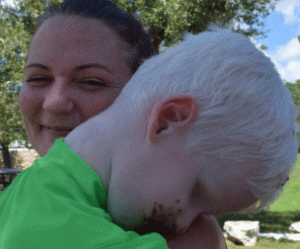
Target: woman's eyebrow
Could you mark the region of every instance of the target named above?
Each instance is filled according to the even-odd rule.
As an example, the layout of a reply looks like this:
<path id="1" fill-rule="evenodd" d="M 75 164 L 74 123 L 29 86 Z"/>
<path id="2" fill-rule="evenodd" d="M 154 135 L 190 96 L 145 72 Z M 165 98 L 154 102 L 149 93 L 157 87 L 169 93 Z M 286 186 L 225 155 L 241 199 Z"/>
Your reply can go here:
<path id="1" fill-rule="evenodd" d="M 25 66 L 25 69 L 32 67 L 36 67 L 46 70 L 50 70 L 50 68 L 42 64 L 36 63 L 31 63 L 33 64 L 29 64 Z"/>
<path id="2" fill-rule="evenodd" d="M 84 64 L 76 67 L 75 70 L 76 71 L 80 71 L 85 69 L 94 67 L 103 69 L 107 71 L 111 74 L 113 74 L 111 70 L 110 70 L 106 67 L 103 65 L 96 63 L 90 63 L 88 64 Z M 38 63 L 31 63 L 33 64 L 29 64 L 25 66 L 25 69 L 33 67 L 37 67 L 45 70 L 50 70 L 50 68 L 42 64 Z"/>
<path id="3" fill-rule="evenodd" d="M 91 64 L 86 64 L 78 66 L 75 69 L 75 71 L 80 71 L 85 69 L 94 67 L 103 69 L 107 71 L 111 74 L 113 74 L 111 70 L 104 66 L 104 65 L 96 63 L 89 63 Z"/>

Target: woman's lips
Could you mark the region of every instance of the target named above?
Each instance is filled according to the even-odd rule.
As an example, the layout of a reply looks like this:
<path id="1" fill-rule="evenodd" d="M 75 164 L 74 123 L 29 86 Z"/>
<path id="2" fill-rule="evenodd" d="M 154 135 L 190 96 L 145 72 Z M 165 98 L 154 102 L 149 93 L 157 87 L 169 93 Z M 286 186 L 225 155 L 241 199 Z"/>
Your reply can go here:
<path id="1" fill-rule="evenodd" d="M 58 137 L 66 137 L 72 130 L 73 129 L 67 128 L 58 128 L 43 126 L 44 130 L 49 133 L 53 136 Z"/>

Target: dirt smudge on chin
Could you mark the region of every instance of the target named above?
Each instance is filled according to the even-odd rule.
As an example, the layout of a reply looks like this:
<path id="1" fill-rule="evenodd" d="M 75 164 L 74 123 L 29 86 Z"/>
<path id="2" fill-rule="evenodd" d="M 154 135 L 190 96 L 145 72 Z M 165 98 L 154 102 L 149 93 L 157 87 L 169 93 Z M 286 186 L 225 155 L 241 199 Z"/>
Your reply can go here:
<path id="1" fill-rule="evenodd" d="M 156 232 L 160 234 L 165 237 L 175 238 L 179 235 L 180 231 L 178 231 L 178 227 L 177 226 L 176 221 L 178 217 L 182 212 L 182 210 L 174 207 L 166 207 L 159 203 L 155 202 L 152 210 L 152 214 L 150 218 L 146 218 L 143 225 L 135 229 L 136 232 L 142 235 L 143 234 L 151 233 L 152 232 Z M 180 199 L 174 202 L 179 204 Z"/>

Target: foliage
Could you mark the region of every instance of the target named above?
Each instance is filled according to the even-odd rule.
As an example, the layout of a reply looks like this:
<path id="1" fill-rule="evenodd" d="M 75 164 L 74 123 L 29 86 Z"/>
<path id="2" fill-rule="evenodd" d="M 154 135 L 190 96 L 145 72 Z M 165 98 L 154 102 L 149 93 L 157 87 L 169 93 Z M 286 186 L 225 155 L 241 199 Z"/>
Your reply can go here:
<path id="1" fill-rule="evenodd" d="M 300 121 L 300 107 L 299 109 L 300 103 L 300 80 L 298 80 L 294 83 L 286 82 L 285 86 L 286 86 L 289 91 L 290 91 L 293 102 L 296 106 L 298 114 L 297 117 L 296 121 L 297 121 L 299 125 Z M 297 134 L 297 136 L 299 144 L 299 152 L 300 150 L 300 131 L 298 131 Z"/>
<path id="2" fill-rule="evenodd" d="M 300 122 L 299 110 L 300 100 L 300 80 L 298 80 L 294 83 L 287 82 L 285 85 L 289 91 L 290 91 L 293 102 L 296 106 L 298 110 L 298 113 L 297 122 Z"/>
<path id="3" fill-rule="evenodd" d="M 278 0 L 273 1 L 269 0 L 217 0 L 213 1 L 209 0 L 189 0 L 185 1 L 179 0 L 112 0 L 117 4 L 128 12 L 138 17 L 142 22 L 144 26 L 148 28 L 154 44 L 157 51 L 163 41 L 163 47 L 170 47 L 182 40 L 183 34 L 187 31 L 194 34 L 204 31 L 210 23 L 219 23 L 227 27 L 234 22 L 235 26 L 234 30 L 243 33 L 248 36 L 259 36 L 265 34 L 263 23 L 258 20 L 260 16 L 264 17 L 271 13 L 274 9 L 275 5 Z"/>
<path id="4" fill-rule="evenodd" d="M 28 141 L 25 133 L 24 126 L 18 106 L 17 98 L 20 90 L 23 79 L 23 70 L 25 63 L 29 45 L 34 29 L 34 20 L 38 15 L 42 14 L 47 6 L 47 0 L 42 0 L 38 1 L 34 0 L 15 0 L 15 6 L 6 6 L 4 1 L 0 0 L 0 47 L 2 48 L 0 52 L 0 96 L 0 143 L 2 150 L 6 150 L 6 155 L 9 157 L 4 160 L 7 167 L 10 167 L 10 161 L 8 149 L 9 145 L 16 140 L 25 141 L 25 145 L 28 145 Z M 53 1 L 53 4 L 58 3 L 58 1 Z"/>
<path id="5" fill-rule="evenodd" d="M 261 45 L 260 48 L 262 50 L 267 50 L 267 47 L 265 45 Z"/>
<path id="6" fill-rule="evenodd" d="M 129 13 L 135 16 L 142 22 L 144 27 L 148 30 L 152 38 L 153 44 L 157 51 L 163 46 L 168 47 L 172 46 L 181 41 L 183 36 L 186 31 L 196 34 L 205 30 L 210 23 L 219 23 L 226 26 L 235 21 L 235 30 L 243 33 L 248 36 L 259 36 L 265 34 L 264 25 L 259 19 L 259 17 L 265 17 L 273 11 L 278 0 L 217 0 L 213 1 L 209 0 L 188 0 L 184 1 L 180 0 L 111 0 Z M 23 15 L 25 27 L 33 34 L 33 20 L 42 13 L 48 7 L 63 1 L 61 0 L 15 0 L 20 12 Z"/>
<path id="7" fill-rule="evenodd" d="M 63 1 L 61 0 L 15 0 L 16 6 L 17 4 L 17 9 L 18 13 L 20 13 L 24 27 L 24 29 L 28 32 L 30 39 L 34 32 L 34 24 L 37 17 L 44 13 L 47 8 L 51 6 L 55 5 Z"/>
<path id="8" fill-rule="evenodd" d="M 27 34 L 24 30 L 22 23 L 19 21 L 19 17 L 15 11 L 11 8 L 0 5 L 0 47 L 2 48 L 0 52 L 0 63 L 1 67 L 0 72 L 0 96 L 1 94 L 0 103 L 0 144 L 3 151 L 3 155 L 8 152 L 8 147 L 12 142 L 25 137 L 25 133 L 21 116 L 18 106 L 17 98 L 20 88 L 20 82 L 22 78 L 22 71 L 24 64 L 24 53 L 26 53 L 29 39 Z M 10 158 L 4 158 L 5 166 L 10 167 Z"/>

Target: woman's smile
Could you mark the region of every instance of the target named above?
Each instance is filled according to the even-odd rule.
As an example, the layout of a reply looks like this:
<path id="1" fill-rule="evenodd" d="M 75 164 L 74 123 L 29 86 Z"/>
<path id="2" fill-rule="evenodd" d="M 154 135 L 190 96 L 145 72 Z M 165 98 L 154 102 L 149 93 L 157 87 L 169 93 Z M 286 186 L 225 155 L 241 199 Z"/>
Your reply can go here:
<path id="1" fill-rule="evenodd" d="M 42 129 L 46 132 L 55 137 L 65 137 L 71 132 L 73 128 L 59 127 L 42 126 Z"/>

